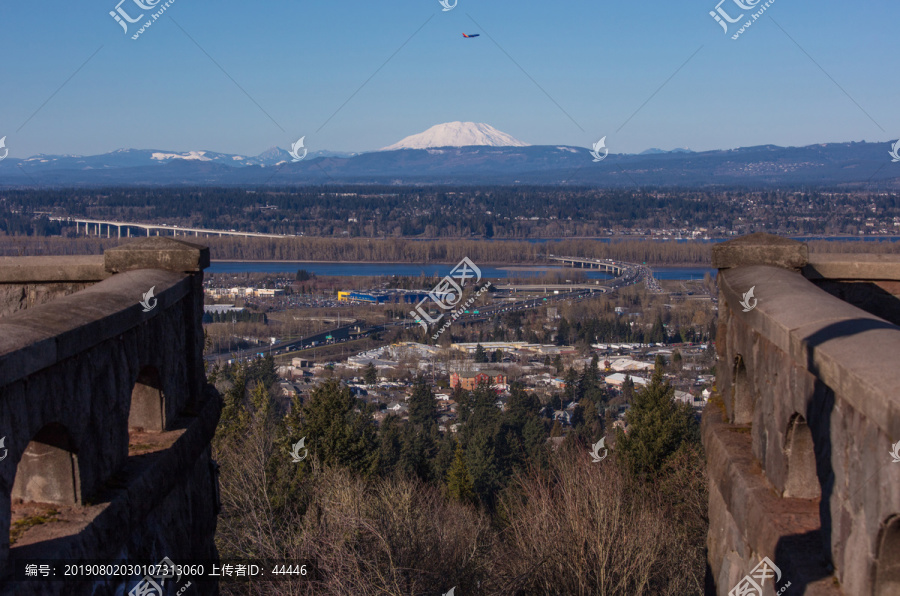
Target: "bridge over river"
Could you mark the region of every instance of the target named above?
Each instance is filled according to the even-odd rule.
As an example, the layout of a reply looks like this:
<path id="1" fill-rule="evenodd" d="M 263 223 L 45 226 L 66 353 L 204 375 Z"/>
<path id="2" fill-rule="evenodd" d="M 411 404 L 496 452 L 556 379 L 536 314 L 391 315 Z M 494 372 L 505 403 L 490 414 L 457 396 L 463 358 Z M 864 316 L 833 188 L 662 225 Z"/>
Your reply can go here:
<path id="1" fill-rule="evenodd" d="M 74 223 L 76 227 L 76 235 L 80 230 L 83 223 L 85 236 L 90 235 L 92 228 L 98 237 L 102 237 L 103 228 L 105 225 L 107 238 L 111 238 L 111 231 L 114 226 L 117 230 L 116 238 L 121 238 L 124 229 L 126 237 L 131 237 L 131 230 L 139 230 L 146 232 L 145 236 L 165 236 L 169 235 L 178 236 L 180 231 L 182 236 L 230 236 L 280 238 L 293 237 L 288 235 L 245 232 L 230 230 L 220 230 L 188 227 L 170 226 L 163 224 L 155 224 L 136 222 L 123 222 L 107 220 L 100 220 L 66 217 L 50 217 L 50 221 L 57 221 L 70 224 Z M 151 230 L 155 231 L 155 234 L 151 234 Z"/>

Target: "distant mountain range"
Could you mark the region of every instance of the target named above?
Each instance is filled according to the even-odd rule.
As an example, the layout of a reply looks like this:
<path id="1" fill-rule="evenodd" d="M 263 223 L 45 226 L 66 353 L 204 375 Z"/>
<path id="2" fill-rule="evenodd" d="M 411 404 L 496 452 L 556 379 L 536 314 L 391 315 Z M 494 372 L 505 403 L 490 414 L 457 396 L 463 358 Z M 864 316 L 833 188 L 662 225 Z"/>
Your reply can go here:
<path id="1" fill-rule="evenodd" d="M 900 188 L 900 163 L 891 163 L 891 143 L 848 142 L 784 148 L 772 145 L 700 152 L 652 149 L 636 155 L 612 154 L 596 163 L 587 148 L 557 145 L 532 147 L 485 124 L 454 122 L 436 126 L 378 151 L 354 154 L 311 150 L 303 160 L 295 162 L 287 150 L 275 147 L 253 157 L 205 151 L 176 152 L 157 150 L 122 149 L 96 156 L 38 155 L 26 159 L 6 158 L 0 162 L 0 187 L 140 185 L 301 185 L 343 183 L 402 184 L 592 185 L 610 187 L 661 186 L 699 187 L 716 186 L 857 186 L 877 183 L 879 187 Z"/>

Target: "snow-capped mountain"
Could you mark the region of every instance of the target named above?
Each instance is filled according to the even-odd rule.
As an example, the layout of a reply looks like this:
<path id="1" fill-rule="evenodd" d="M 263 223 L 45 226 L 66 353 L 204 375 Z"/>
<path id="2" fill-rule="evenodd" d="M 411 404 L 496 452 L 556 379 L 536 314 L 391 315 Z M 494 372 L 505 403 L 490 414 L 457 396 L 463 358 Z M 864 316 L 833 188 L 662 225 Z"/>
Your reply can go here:
<path id="1" fill-rule="evenodd" d="M 505 147 L 525 147 L 529 145 L 484 123 L 464 122 L 455 121 L 436 125 L 423 132 L 409 136 L 396 143 L 381 149 L 381 151 L 389 151 L 403 149 L 422 149 L 444 147 L 482 146 Z"/>

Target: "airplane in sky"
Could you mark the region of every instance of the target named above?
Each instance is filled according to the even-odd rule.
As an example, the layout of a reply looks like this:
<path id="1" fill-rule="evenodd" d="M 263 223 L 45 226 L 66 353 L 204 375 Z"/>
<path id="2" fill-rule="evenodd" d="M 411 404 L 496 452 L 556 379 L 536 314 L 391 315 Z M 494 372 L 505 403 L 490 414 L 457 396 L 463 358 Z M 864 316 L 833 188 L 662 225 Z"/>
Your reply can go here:
<path id="1" fill-rule="evenodd" d="M 464 33 L 462 34 L 464 38 L 474 38 L 480 36 L 480 34 L 468 34 Z"/>

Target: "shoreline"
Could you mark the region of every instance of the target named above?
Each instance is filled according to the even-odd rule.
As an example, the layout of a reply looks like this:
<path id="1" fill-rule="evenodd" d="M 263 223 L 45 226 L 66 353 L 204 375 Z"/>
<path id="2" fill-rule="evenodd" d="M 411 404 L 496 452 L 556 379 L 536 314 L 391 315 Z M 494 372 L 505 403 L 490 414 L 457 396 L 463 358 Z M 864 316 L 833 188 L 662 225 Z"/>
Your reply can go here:
<path id="1" fill-rule="evenodd" d="M 265 259 L 211 259 L 210 263 L 268 263 L 351 264 L 396 265 L 444 265 L 453 266 L 459 262 L 450 261 L 414 262 L 385 261 L 335 260 L 315 260 L 309 259 L 303 260 Z M 478 264 L 504 270 L 546 270 L 569 269 L 591 271 L 589 269 L 558 267 L 552 269 L 554 265 L 530 265 L 519 263 L 493 262 L 482 262 Z M 649 268 L 712 268 L 711 263 L 682 263 L 659 265 L 648 263 Z"/>

